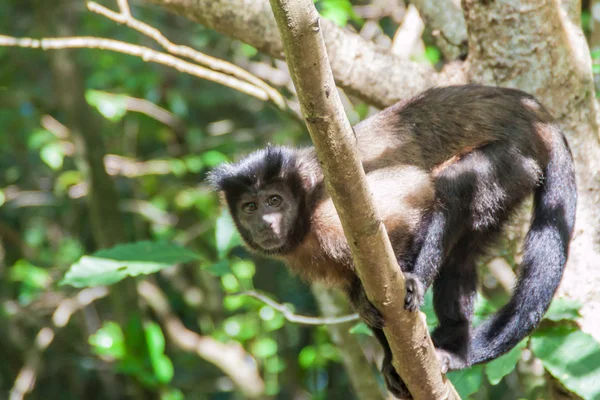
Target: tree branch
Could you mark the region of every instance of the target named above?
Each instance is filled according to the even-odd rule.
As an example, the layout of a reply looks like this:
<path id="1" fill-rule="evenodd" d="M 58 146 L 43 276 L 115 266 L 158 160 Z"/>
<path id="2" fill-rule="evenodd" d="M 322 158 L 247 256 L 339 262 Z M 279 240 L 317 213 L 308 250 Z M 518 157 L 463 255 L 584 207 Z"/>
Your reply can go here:
<path id="1" fill-rule="evenodd" d="M 438 74 L 430 67 L 400 58 L 373 43 L 362 38 L 357 34 L 344 29 L 327 20 L 321 20 L 321 27 L 331 66 L 337 84 L 349 94 L 354 95 L 371 104 L 382 107 L 392 104 L 397 101 L 415 95 L 432 86 L 446 84 L 450 78 L 453 83 L 466 82 L 467 77 L 461 70 L 453 68 L 450 76 L 444 72 Z M 251 7 L 245 0 L 145 0 L 150 3 L 156 4 L 230 37 L 238 39 L 276 58 L 283 58 L 284 54 L 276 23 L 267 0 L 254 0 Z"/>
<path id="2" fill-rule="evenodd" d="M 95 37 L 69 37 L 36 39 L 30 38 L 18 38 L 0 35 L 0 46 L 8 46 L 28 48 L 39 48 L 43 50 L 73 48 L 93 48 L 113 51 L 138 57 L 148 62 L 152 62 L 168 66 L 188 74 L 215 82 L 234 89 L 264 101 L 270 99 L 265 91 L 251 84 L 238 79 L 180 59 L 171 55 L 153 50 L 147 47 L 127 43 L 115 40 Z"/>
<path id="3" fill-rule="evenodd" d="M 86 307 L 95 301 L 108 295 L 108 288 L 102 287 L 87 288 L 80 291 L 75 297 L 62 300 L 59 304 L 52 316 L 53 327 L 47 326 L 41 329 L 36 336 L 35 341 L 33 346 L 26 355 L 25 363 L 17 375 L 10 393 L 10 400 L 22 400 L 26 394 L 31 393 L 34 388 L 37 374 L 42 362 L 42 356 L 44 352 L 50 345 L 55 338 L 56 330 L 65 327 L 74 313 Z"/>
<path id="4" fill-rule="evenodd" d="M 442 376 L 436 354 L 425 324 L 419 313 L 411 313 L 404 310 L 401 293 L 405 293 L 404 278 L 398 267 L 387 233 L 372 198 L 356 147 L 352 128 L 344 113 L 342 104 L 337 92 L 321 32 L 318 14 L 311 0 L 270 0 L 285 48 L 286 59 L 317 154 L 322 164 L 328 191 L 339 215 L 355 264 L 368 296 L 382 313 L 386 321 L 385 331 L 394 357 L 394 366 L 407 385 L 414 399 L 458 398 L 451 384 Z"/>
<path id="5" fill-rule="evenodd" d="M 264 384 L 258 372 L 254 359 L 237 343 L 222 343 L 209 336 L 202 336 L 186 328 L 180 319 L 174 315 L 166 298 L 159 288 L 145 279 L 138 284 L 138 292 L 154 312 L 160 321 L 172 342 L 184 351 L 191 352 L 210 362 L 222 370 L 245 395 L 252 398 L 258 397 L 264 392 Z"/>
<path id="6" fill-rule="evenodd" d="M 93 2 L 87 2 L 88 9 L 118 23 L 123 24 L 137 31 L 154 40 L 168 52 L 172 54 L 190 59 L 199 64 L 207 67 L 214 71 L 221 72 L 232 76 L 242 81 L 245 81 L 263 90 L 269 98 L 269 100 L 282 110 L 286 110 L 287 107 L 285 98 L 276 90 L 254 75 L 235 65 L 220 59 L 206 55 L 190 47 L 181 45 L 177 45 L 168 40 L 159 30 L 132 17 L 129 8 L 127 0 L 119 0 L 120 13 L 116 13 L 97 3 Z"/>
<path id="7" fill-rule="evenodd" d="M 294 314 L 286 305 L 280 304 L 257 292 L 253 291 L 248 291 L 240 294 L 241 295 L 246 295 L 255 298 L 259 300 L 283 314 L 284 318 L 290 322 L 307 325 L 329 325 L 345 323 L 358 320 L 359 318 L 357 313 L 340 317 L 330 317 L 326 318 L 318 317 L 311 317 Z"/>

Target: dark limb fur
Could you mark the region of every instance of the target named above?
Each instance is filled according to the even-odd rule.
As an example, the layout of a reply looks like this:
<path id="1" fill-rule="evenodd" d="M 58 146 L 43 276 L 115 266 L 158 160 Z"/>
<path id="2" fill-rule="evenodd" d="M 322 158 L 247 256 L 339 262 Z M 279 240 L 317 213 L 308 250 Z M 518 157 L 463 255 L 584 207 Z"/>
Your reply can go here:
<path id="1" fill-rule="evenodd" d="M 440 204 L 427 229 L 425 243 L 415 263 L 413 273 L 425 288 L 434 280 L 434 304 L 440 323 L 433 336 L 434 342 L 441 350 L 442 369 L 458 369 L 496 358 L 514 346 L 535 327 L 545 312 L 558 285 L 567 254 L 567 246 L 572 228 L 575 206 L 575 190 L 568 148 L 559 141 L 543 174 L 527 156 L 509 144 L 495 143 L 474 151 L 441 172 L 435 181 L 437 198 Z M 526 240 L 525 255 L 516 289 L 510 302 L 490 320 L 471 332 L 470 324 L 474 297 L 476 290 L 476 275 L 474 259 L 497 234 L 500 228 L 516 205 L 538 185 L 541 176 L 545 180 L 535 191 L 533 221 Z M 414 296 L 407 292 L 407 298 Z"/>

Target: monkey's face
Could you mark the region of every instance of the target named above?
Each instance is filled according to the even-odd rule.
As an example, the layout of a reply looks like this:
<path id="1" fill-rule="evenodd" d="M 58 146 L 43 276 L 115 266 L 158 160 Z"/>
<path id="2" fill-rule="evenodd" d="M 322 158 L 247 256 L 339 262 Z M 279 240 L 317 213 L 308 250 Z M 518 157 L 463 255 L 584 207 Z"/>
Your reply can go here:
<path id="1" fill-rule="evenodd" d="M 236 203 L 236 215 L 241 234 L 250 247 L 266 253 L 275 253 L 287 246 L 298 215 L 298 204 L 289 188 L 282 184 L 272 184 L 255 191 L 242 194 Z"/>

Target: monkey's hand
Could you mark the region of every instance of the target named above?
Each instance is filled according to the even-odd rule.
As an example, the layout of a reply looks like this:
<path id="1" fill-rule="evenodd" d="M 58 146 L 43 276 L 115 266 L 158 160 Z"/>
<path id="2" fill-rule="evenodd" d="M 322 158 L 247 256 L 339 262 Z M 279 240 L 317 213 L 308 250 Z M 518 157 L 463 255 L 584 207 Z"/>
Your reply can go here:
<path id="1" fill-rule="evenodd" d="M 391 359 L 384 358 L 381 371 L 385 381 L 388 391 L 393 394 L 396 398 L 401 399 L 413 399 L 406 385 L 400 377 L 392 364 Z"/>
<path id="2" fill-rule="evenodd" d="M 406 310 L 413 312 L 418 311 L 422 304 L 424 300 L 425 288 L 418 276 L 412 273 L 406 272 L 404 274 L 405 279 L 406 291 L 405 302 L 404 306 Z"/>

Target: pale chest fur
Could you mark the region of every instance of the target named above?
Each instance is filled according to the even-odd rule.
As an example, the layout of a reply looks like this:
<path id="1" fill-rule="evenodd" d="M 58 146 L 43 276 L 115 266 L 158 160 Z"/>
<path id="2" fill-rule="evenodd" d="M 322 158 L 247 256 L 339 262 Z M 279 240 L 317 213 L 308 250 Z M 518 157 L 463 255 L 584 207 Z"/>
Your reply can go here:
<path id="1" fill-rule="evenodd" d="M 292 272 L 311 282 L 318 281 L 330 286 L 346 286 L 355 274 L 349 247 L 345 239 L 341 224 L 330 197 L 326 196 L 314 205 L 310 231 L 293 253 L 282 257 Z M 415 167 L 403 166 L 397 166 L 370 172 L 367 178 L 376 203 L 397 256 L 406 249 L 423 213 L 432 205 L 434 194 L 433 187 L 426 173 Z"/>

